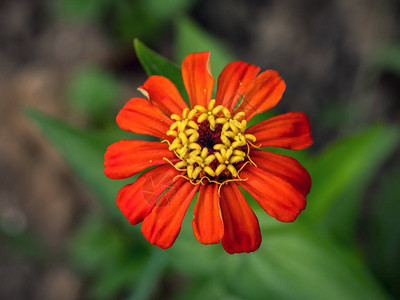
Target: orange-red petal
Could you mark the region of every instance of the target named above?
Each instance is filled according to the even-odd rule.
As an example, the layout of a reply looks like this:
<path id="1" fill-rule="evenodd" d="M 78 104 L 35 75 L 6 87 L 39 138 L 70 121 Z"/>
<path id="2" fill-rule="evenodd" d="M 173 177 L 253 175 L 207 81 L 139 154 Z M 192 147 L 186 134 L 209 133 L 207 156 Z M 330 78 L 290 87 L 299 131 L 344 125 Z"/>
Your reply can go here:
<path id="1" fill-rule="evenodd" d="M 262 169 L 261 167 L 255 167 L 248 164 L 240 173 L 241 178 L 248 180 L 238 182 L 238 184 L 248 191 L 268 214 L 280 221 L 285 222 L 290 222 L 294 221 L 306 205 L 305 195 L 297 189 L 289 182 L 286 179 Z"/>
<path id="2" fill-rule="evenodd" d="M 151 103 L 159 107 L 168 115 L 174 114 L 181 115 L 183 110 L 187 107 L 179 92 L 173 83 L 168 79 L 166 77 L 154 75 L 149 77 L 140 89 L 146 92 Z"/>
<path id="3" fill-rule="evenodd" d="M 187 55 L 182 64 L 182 75 L 183 79 L 190 101 L 191 106 L 193 109 L 195 105 L 201 105 L 207 107 L 209 101 L 211 100 L 214 82 L 214 80 L 211 74 L 209 62 L 210 52 L 204 52 L 200 53 L 194 53 Z"/>
<path id="4" fill-rule="evenodd" d="M 122 140 L 109 146 L 106 151 L 104 164 L 105 168 L 104 172 L 107 177 L 114 179 L 120 179 L 129 177 L 151 166 L 156 165 L 165 164 L 169 163 L 164 158 L 168 159 L 172 162 L 178 161 L 178 159 L 173 152 L 168 150 L 168 144 L 156 142 L 134 140 Z"/>
<path id="5" fill-rule="evenodd" d="M 141 229 L 144 236 L 150 243 L 164 249 L 171 247 L 175 241 L 180 231 L 182 222 L 189 205 L 198 188 L 198 185 L 194 185 L 185 179 L 180 177 L 171 187 L 170 189 L 163 194 L 150 214 L 143 221 Z"/>
<path id="6" fill-rule="evenodd" d="M 248 252 L 246 253 L 252 252 L 258 249 L 261 243 L 261 235 L 259 225 L 257 218 L 238 187 L 235 183 L 229 183 L 221 188 L 221 197 L 220 202 L 224 228 L 224 235 L 222 239 L 222 245 L 227 252 L 231 254 L 235 253 Z"/>
<path id="7" fill-rule="evenodd" d="M 173 122 L 170 118 L 163 113 L 161 109 L 154 105 L 148 100 L 141 98 L 131 98 L 126 104 L 119 113 L 116 120 L 119 126 L 123 129 L 139 134 L 146 134 L 158 137 L 162 139 L 172 140 L 174 139 L 165 134 L 169 130 L 170 126 Z"/>
<path id="8" fill-rule="evenodd" d="M 251 82 L 244 96 L 242 101 L 238 107 L 236 111 L 241 112 L 239 111 L 245 112 L 245 116 L 246 120 L 250 120 L 253 116 L 257 114 L 270 109 L 276 105 L 280 101 L 286 86 L 283 80 L 276 71 L 272 70 L 268 70 L 259 74 L 255 80 Z"/>
<path id="9" fill-rule="evenodd" d="M 151 212 L 160 196 L 166 189 L 172 185 L 174 177 L 180 173 L 170 165 L 163 165 L 155 168 L 142 174 L 134 183 L 124 186 L 119 192 L 117 196 L 117 205 L 121 211 L 131 224 L 135 225 L 143 221 Z"/>
<path id="10" fill-rule="evenodd" d="M 279 177 L 291 184 L 295 188 L 299 191 L 304 195 L 306 195 L 309 193 L 311 186 L 311 178 L 308 172 L 296 159 L 287 156 L 274 153 L 268 151 L 258 150 L 253 150 L 250 154 L 251 158 L 256 164 L 259 168 L 263 170 Z"/>
<path id="11" fill-rule="evenodd" d="M 254 79 L 258 73 L 260 69 L 259 67 L 240 61 L 236 61 L 230 63 L 224 68 L 219 77 L 218 80 L 217 92 L 215 100 L 216 100 L 216 105 L 223 105 L 232 112 L 237 102 L 242 96 L 250 84 Z"/>
<path id="12" fill-rule="evenodd" d="M 218 189 L 218 185 L 214 184 L 207 184 L 200 187 L 199 192 L 198 200 L 195 206 L 194 211 L 194 217 L 192 221 L 192 225 L 194 234 L 200 243 L 205 244 L 212 244 L 219 243 L 223 237 L 224 231 L 219 202 Z"/>
<path id="13" fill-rule="evenodd" d="M 294 150 L 299 150 L 310 146 L 313 142 L 311 135 L 309 119 L 304 113 L 296 112 L 290 112 L 270 118 L 252 126 L 247 129 L 245 133 L 253 134 L 256 138 L 256 143 L 257 145 L 261 144 L 262 147 L 277 147 Z"/>

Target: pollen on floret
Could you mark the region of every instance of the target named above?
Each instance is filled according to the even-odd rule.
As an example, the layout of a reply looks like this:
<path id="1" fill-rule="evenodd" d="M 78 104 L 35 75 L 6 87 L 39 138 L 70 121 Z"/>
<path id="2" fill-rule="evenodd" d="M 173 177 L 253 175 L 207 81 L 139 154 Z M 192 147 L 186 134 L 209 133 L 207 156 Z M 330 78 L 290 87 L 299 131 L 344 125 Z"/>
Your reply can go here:
<path id="1" fill-rule="evenodd" d="M 255 147 L 253 143 L 256 141 L 255 135 L 245 134 L 247 122 L 242 118 L 246 117 L 244 112 L 238 112 L 232 117 L 231 113 L 225 106 L 221 105 L 215 106 L 215 99 L 210 101 L 207 107 L 197 105 L 191 110 L 186 108 L 181 116 L 173 114 L 169 117 L 175 121 L 170 127 L 166 134 L 175 137 L 171 143 L 169 142 L 169 150 L 173 152 L 181 160 L 174 164 L 170 163 L 178 170 L 184 172 L 181 176 L 185 177 L 193 184 L 200 184 L 204 180 L 221 185 L 230 181 L 241 181 L 246 179 L 240 178 L 240 172 L 247 163 L 254 164 L 249 157 L 250 147 Z"/>

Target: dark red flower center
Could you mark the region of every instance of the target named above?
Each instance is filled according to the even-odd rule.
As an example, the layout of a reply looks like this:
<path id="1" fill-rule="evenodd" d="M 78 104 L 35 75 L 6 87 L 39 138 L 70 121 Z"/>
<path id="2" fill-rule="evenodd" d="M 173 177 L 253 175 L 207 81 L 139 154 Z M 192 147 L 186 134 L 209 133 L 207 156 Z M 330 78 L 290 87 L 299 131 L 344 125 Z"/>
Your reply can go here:
<path id="1" fill-rule="evenodd" d="M 197 142 L 202 148 L 206 148 L 208 149 L 210 154 L 214 153 L 215 151 L 214 146 L 218 144 L 222 144 L 221 138 L 222 124 L 218 124 L 215 126 L 215 130 L 211 130 L 210 125 L 210 124 L 207 120 L 199 124 L 199 128 L 198 130 L 199 136 Z"/>

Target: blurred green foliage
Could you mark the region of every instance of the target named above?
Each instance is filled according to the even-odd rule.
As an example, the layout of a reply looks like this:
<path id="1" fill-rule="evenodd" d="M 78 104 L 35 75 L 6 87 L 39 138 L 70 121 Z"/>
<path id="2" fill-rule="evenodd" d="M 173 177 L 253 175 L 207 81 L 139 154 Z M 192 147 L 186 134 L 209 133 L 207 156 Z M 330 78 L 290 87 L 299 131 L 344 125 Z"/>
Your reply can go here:
<path id="1" fill-rule="evenodd" d="M 83 113 L 90 122 L 95 125 L 100 126 L 104 125 L 105 117 L 109 116 L 108 111 L 113 110 L 119 91 L 116 80 L 112 75 L 97 67 L 92 66 L 79 69 L 72 77 L 67 88 L 67 96 L 70 104 L 78 112 Z"/>
<path id="2" fill-rule="evenodd" d="M 219 40 L 212 36 L 191 20 L 187 18 L 178 18 L 175 23 L 176 31 L 176 61 L 182 61 L 189 53 L 197 52 L 210 51 L 210 62 L 211 70 L 214 76 L 220 74 L 223 68 L 229 63 L 236 60 L 233 54 L 228 47 Z"/>
<path id="3" fill-rule="evenodd" d="M 382 47 L 375 53 L 374 62 L 376 63 L 387 70 L 400 74 L 400 45 L 387 45 L 383 47 Z"/>
<path id="4" fill-rule="evenodd" d="M 104 222 L 105 218 L 97 218 L 89 217 L 84 224 L 72 242 L 71 251 L 73 262 L 84 272 L 95 277 L 95 283 L 90 292 L 91 297 L 97 299 L 109 299 L 114 296 L 119 294 L 124 287 L 130 286 L 142 276 L 142 270 L 150 254 L 137 237 L 139 235 L 129 234 L 119 225 L 112 222 Z"/>
<path id="5" fill-rule="evenodd" d="M 90 296 L 99 300 L 128 294 L 132 299 L 148 299 L 157 295 L 160 284 L 166 274 L 184 276 L 186 280 L 183 288 L 175 291 L 175 296 L 184 299 L 257 299 L 267 297 L 282 299 L 384 299 L 389 297 L 378 281 L 373 277 L 366 261 L 360 254 L 360 248 L 357 244 L 355 225 L 359 219 L 363 196 L 378 170 L 399 145 L 400 129 L 384 124 L 378 124 L 333 143 L 316 155 L 310 155 L 304 151 L 292 153 L 309 171 L 314 181 L 306 209 L 295 223 L 286 224 L 273 220 L 249 200 L 259 218 L 263 239 L 262 247 L 253 254 L 227 255 L 220 245 L 205 246 L 198 243 L 192 232 L 190 216 L 185 218 L 180 235 L 172 248 L 164 251 L 151 246 L 141 236 L 139 226 L 130 227 L 115 205 L 115 196 L 122 185 L 134 181 L 136 176 L 127 181 L 112 181 L 103 176 L 103 155 L 107 146 L 120 138 L 121 132 L 114 128 L 93 132 L 74 127 L 32 110 L 30 114 L 46 135 L 58 148 L 77 173 L 102 201 L 104 209 L 99 216 L 87 218 L 71 244 L 72 259 L 81 270 L 91 275 L 94 281 Z M 378 229 L 374 234 L 380 242 L 371 254 L 378 254 L 374 263 L 384 267 L 396 262 L 397 257 L 393 251 L 398 248 L 399 228 L 396 215 L 392 209 L 393 195 L 399 192 L 397 182 L 393 177 L 399 175 L 396 168 L 392 174 L 385 177 L 379 193 L 383 200 L 376 215 L 373 227 Z M 211 49 L 217 54 L 210 59 L 220 61 L 214 66 L 218 71 L 232 56 L 190 21 L 184 19 L 177 22 L 178 42 L 178 53 L 183 56 L 188 52 Z M 138 58 L 148 75 L 162 75 L 168 77 L 176 84 L 182 95 L 186 97 L 179 67 L 160 56 L 136 39 L 134 44 Z M 109 77 L 90 72 L 85 74 L 72 85 L 78 102 L 86 96 L 95 98 L 97 85 L 103 81 L 110 82 Z M 89 100 L 85 99 L 78 106 L 90 115 L 98 109 L 91 110 Z M 398 274 L 381 270 L 389 280 Z M 110 103 L 105 100 L 99 103 L 105 107 Z M 199 44 L 191 44 L 189 40 L 197 40 Z M 139 139 L 138 135 L 129 135 L 133 139 Z M 382 234 L 390 230 L 392 235 Z M 286 154 L 291 151 L 277 151 Z"/>
<path id="6" fill-rule="evenodd" d="M 105 151 L 108 145 L 114 141 L 109 135 L 105 135 L 97 132 L 90 132 L 85 130 L 79 129 L 36 111 L 29 110 L 28 115 L 39 124 L 44 133 L 56 146 L 61 153 L 63 153 L 68 163 L 75 168 L 81 177 L 96 194 L 110 213 L 119 214 L 113 202 L 109 201 L 115 197 L 115 182 L 106 178 L 103 172 L 103 161 Z M 122 181 L 120 187 L 124 184 Z"/>
<path id="7" fill-rule="evenodd" d="M 88 20 L 94 20 L 100 18 L 109 5 L 110 1 L 108 0 L 62 0 L 55 2 L 57 13 L 62 17 L 78 18 L 82 18 Z"/>
<path id="8" fill-rule="evenodd" d="M 61 18 L 76 19 L 81 19 L 92 22 L 104 20 L 107 20 L 108 30 L 112 30 L 112 36 L 122 41 L 130 40 L 134 36 L 148 41 L 156 38 L 168 28 L 168 23 L 171 26 L 172 21 L 184 13 L 194 4 L 194 0 L 137 0 L 133 1 L 117 0 L 58 0 L 54 5 L 57 13 Z"/>
<path id="9" fill-rule="evenodd" d="M 371 222 L 367 229 L 370 236 L 367 246 L 367 254 L 374 270 L 379 274 L 383 281 L 383 284 L 392 290 L 398 289 L 398 280 L 400 277 L 400 268 L 396 267 L 400 265 L 400 258 L 398 250 L 400 249 L 400 223 L 398 220 L 398 214 L 400 211 L 400 203 L 399 198 L 393 195 L 400 195 L 400 187 L 399 183 L 400 175 L 400 161 L 396 161 L 395 163 L 387 166 L 387 172 L 384 173 L 379 183 L 376 193 L 373 198 L 375 201 L 373 205 Z"/>

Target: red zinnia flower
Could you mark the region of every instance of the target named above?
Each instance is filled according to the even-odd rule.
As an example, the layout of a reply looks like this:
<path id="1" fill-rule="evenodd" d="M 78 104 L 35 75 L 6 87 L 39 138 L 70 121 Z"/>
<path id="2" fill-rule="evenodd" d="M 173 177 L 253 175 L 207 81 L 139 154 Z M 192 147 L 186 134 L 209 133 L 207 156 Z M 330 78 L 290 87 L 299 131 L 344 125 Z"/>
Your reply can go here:
<path id="1" fill-rule="evenodd" d="M 193 197 L 199 191 L 198 199 L 194 208 L 193 231 L 199 242 L 205 244 L 221 243 L 227 253 L 251 252 L 259 249 L 261 238 L 258 220 L 240 190 L 238 185 L 248 191 L 268 214 L 282 222 L 293 222 L 306 205 L 306 196 L 310 191 L 311 180 L 307 171 L 293 158 L 257 149 L 261 147 L 277 147 L 295 150 L 302 149 L 312 144 L 310 126 L 307 116 L 302 113 L 288 113 L 274 117 L 247 128 L 247 121 L 257 114 L 274 107 L 280 100 L 285 89 L 285 84 L 276 71 L 268 70 L 257 75 L 259 67 L 240 61 L 232 62 L 225 67 L 218 79 L 218 87 L 215 99 L 211 99 L 214 82 L 209 70 L 209 52 L 189 54 L 184 60 L 182 66 L 183 81 L 189 96 L 191 109 L 185 103 L 174 84 L 167 78 L 160 76 L 151 76 L 140 89 L 149 99 L 132 98 L 119 113 L 116 120 L 120 128 L 139 134 L 147 134 L 161 138 L 162 142 L 123 140 L 110 145 L 105 154 L 105 173 L 109 178 L 118 179 L 129 177 L 151 166 L 160 165 L 144 173 L 133 183 L 122 188 L 117 197 L 117 205 L 132 225 L 142 222 L 142 233 L 149 242 L 163 248 L 170 248 L 179 234 L 184 216 Z M 237 102 L 243 95 L 243 99 L 235 110 Z"/>

